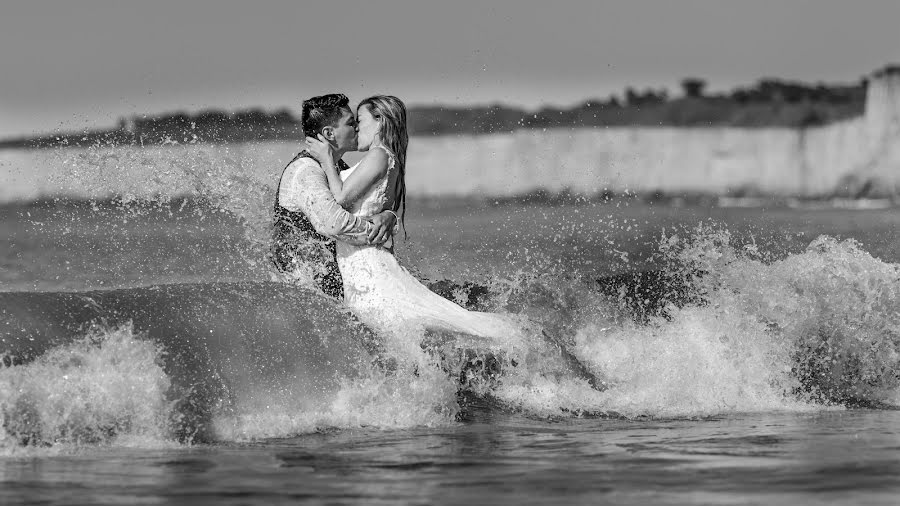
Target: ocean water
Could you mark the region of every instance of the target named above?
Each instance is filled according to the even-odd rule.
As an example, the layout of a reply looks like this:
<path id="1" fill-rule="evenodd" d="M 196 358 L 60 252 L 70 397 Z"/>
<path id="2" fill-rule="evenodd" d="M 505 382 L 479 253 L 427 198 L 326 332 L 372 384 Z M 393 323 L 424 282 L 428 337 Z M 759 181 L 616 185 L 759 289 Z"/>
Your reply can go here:
<path id="1" fill-rule="evenodd" d="M 219 158 L 132 149 L 109 158 L 107 149 L 42 154 L 59 169 L 34 169 L 51 180 L 43 190 L 18 164 L 19 190 L 0 209 L 0 417 L 0 502 L 7 504 L 185 503 L 460 504 L 484 503 L 759 504 L 831 503 L 896 504 L 900 478 L 900 210 L 783 207 L 728 208 L 703 203 L 650 203 L 631 198 L 510 201 L 486 198 L 411 198 L 406 224 L 409 237 L 396 245 L 401 261 L 426 283 L 461 304 L 518 317 L 532 334 L 502 349 L 462 350 L 444 345 L 401 358 L 338 304 L 273 274 L 266 259 L 274 170 L 259 167 L 252 157 Z M 545 332 L 604 384 L 598 390 L 572 371 L 540 335 Z"/>

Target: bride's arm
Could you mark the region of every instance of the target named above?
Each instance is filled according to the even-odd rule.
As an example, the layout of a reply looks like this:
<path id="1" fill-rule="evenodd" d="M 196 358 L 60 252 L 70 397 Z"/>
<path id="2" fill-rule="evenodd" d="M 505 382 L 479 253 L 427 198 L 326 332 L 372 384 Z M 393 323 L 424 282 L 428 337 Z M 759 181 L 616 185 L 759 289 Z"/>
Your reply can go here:
<path id="1" fill-rule="evenodd" d="M 389 159 L 385 151 L 381 149 L 372 149 L 365 156 L 356 169 L 345 180 L 341 181 L 336 169 L 332 169 L 337 177 L 337 183 L 340 187 L 331 183 L 332 176 L 329 177 L 330 186 L 337 202 L 346 207 L 365 195 L 372 187 L 384 177 L 389 167 Z"/>
<path id="2" fill-rule="evenodd" d="M 320 139 L 307 138 L 307 142 L 310 151 L 320 163 L 327 177 L 329 186 L 336 201 L 345 208 L 367 193 L 369 189 L 385 175 L 388 169 L 389 161 L 387 153 L 381 149 L 374 149 L 369 151 L 352 174 L 343 182 L 332 158 L 329 144 Z"/>

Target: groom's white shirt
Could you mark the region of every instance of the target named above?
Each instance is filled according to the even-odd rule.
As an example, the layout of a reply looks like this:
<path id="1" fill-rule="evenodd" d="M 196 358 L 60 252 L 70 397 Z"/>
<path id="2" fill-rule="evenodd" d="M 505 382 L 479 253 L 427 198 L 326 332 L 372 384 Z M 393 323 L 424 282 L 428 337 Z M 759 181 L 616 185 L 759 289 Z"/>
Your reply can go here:
<path id="1" fill-rule="evenodd" d="M 347 211 L 337 203 L 330 189 L 325 172 L 316 161 L 308 157 L 299 157 L 284 170 L 279 188 L 279 201 L 281 206 L 293 211 L 300 211 L 305 214 L 317 232 L 327 237 L 357 245 L 366 245 L 370 222 Z"/>

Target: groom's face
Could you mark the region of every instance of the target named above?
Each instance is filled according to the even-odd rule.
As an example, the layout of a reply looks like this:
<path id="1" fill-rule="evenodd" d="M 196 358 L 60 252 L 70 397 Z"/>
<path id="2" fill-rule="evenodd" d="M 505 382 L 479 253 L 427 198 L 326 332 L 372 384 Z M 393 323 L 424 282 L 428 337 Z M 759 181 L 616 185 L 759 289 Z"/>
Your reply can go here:
<path id="1" fill-rule="evenodd" d="M 334 137 L 333 141 L 337 149 L 345 152 L 356 151 L 358 147 L 358 126 L 353 112 L 349 109 L 344 109 L 341 117 L 333 128 L 333 133 Z"/>

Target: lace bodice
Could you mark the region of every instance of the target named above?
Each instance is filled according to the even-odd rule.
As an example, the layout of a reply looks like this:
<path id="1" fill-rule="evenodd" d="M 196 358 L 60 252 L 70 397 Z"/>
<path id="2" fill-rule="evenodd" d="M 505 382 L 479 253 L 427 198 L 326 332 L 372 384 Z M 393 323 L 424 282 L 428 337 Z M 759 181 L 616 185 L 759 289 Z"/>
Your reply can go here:
<path id="1" fill-rule="evenodd" d="M 394 201 L 394 195 L 389 192 L 388 183 L 395 169 L 395 157 L 387 148 L 381 145 L 373 145 L 372 149 L 382 149 L 388 156 L 388 167 L 384 176 L 371 187 L 368 192 L 354 202 L 348 211 L 357 216 L 364 217 L 372 216 L 381 212 L 389 208 L 389 204 Z M 361 161 L 339 174 L 344 182 L 358 167 Z"/>

